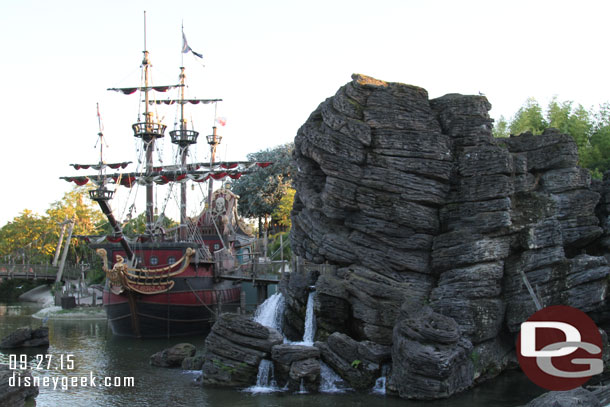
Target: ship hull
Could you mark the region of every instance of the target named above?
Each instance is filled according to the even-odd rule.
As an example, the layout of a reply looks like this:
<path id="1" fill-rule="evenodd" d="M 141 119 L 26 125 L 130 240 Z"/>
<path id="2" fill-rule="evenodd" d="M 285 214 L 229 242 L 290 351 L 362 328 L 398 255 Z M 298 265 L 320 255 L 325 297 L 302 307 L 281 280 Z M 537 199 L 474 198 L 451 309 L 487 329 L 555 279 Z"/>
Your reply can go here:
<path id="1" fill-rule="evenodd" d="M 108 280 L 104 289 L 103 300 L 109 324 L 114 335 L 121 336 L 145 338 L 154 338 L 199 335 L 206 335 L 220 312 L 235 312 L 240 305 L 241 285 L 228 281 L 218 281 L 214 279 L 214 263 L 192 263 L 180 274 L 170 278 L 172 289 L 163 292 L 144 294 L 126 288 L 119 294 L 110 288 Z M 184 253 L 184 249 L 189 245 L 172 244 L 158 244 L 153 248 L 143 247 L 135 251 L 139 262 L 154 268 L 152 263 L 171 264 Z M 124 252 L 116 246 L 105 246 L 112 253 L 111 260 L 117 255 L 123 256 Z M 155 261 L 151 262 L 152 257 Z"/>
<path id="2" fill-rule="evenodd" d="M 151 338 L 202 335 L 207 335 L 218 313 L 223 312 L 235 312 L 239 306 L 240 287 L 236 287 L 230 290 L 213 290 L 197 293 L 200 298 L 215 296 L 220 297 L 220 294 L 209 294 L 222 292 L 226 302 L 210 301 L 205 306 L 201 304 L 194 294 L 182 293 L 165 295 L 165 301 L 152 301 L 144 295 L 138 294 L 133 294 L 133 305 L 130 304 L 129 294 L 116 295 L 109 291 L 104 291 L 104 305 L 110 326 L 114 335 L 132 337 Z"/>

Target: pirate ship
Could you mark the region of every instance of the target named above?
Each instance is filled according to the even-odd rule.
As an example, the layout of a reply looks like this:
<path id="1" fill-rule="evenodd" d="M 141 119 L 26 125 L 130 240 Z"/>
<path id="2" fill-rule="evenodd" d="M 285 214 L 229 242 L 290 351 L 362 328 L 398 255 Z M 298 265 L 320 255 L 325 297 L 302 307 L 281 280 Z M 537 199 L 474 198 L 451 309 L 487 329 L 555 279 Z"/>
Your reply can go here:
<path id="1" fill-rule="evenodd" d="M 214 191 L 214 181 L 236 179 L 271 163 L 239 161 L 222 162 L 216 161 L 216 150 L 222 139 L 217 132 L 216 122 L 206 140 L 210 148 L 210 162 L 188 162 L 189 149 L 199 141 L 199 133 L 188 125 L 185 115 L 185 107 L 190 104 L 217 104 L 222 99 L 192 99 L 185 96 L 185 67 L 180 67 L 179 84 L 167 86 L 153 86 L 150 82 L 150 58 L 144 42 L 141 85 L 137 87 L 108 89 L 126 94 L 138 93 L 143 104 L 143 113 L 131 128 L 143 154 L 142 164 L 134 171 L 108 173 L 108 169 L 115 170 L 127 168 L 130 162 L 106 163 L 103 158 L 103 137 L 101 123 L 99 132 L 100 160 L 96 165 L 70 164 L 76 169 L 98 169 L 98 174 L 62 178 L 82 186 L 90 182 L 96 186 L 89 191 L 90 198 L 98 203 L 114 233 L 110 236 L 85 237 L 102 259 L 106 278 L 104 293 L 104 305 L 113 334 L 123 336 L 146 337 L 167 337 L 207 333 L 217 312 L 235 310 L 240 304 L 241 284 L 220 279 L 221 272 L 240 270 L 240 263 L 249 258 L 253 239 L 242 220 L 237 215 L 237 197 L 226 184 Z M 109 205 L 118 186 L 134 189 L 144 186 L 146 198 L 145 232 L 136 236 L 126 236 L 119 221 L 115 217 Z M 156 167 L 154 157 L 155 145 L 164 137 L 166 128 L 152 109 L 158 105 L 178 105 L 180 118 L 175 128 L 169 134 L 176 151 L 176 164 Z M 168 231 L 163 226 L 163 215 L 155 216 L 155 187 L 166 184 L 179 184 L 180 225 Z M 187 216 L 187 183 L 203 183 L 208 183 L 206 205 L 197 216 Z M 171 99 L 157 99 L 155 94 L 177 89 L 179 97 Z M 193 52 L 188 45 L 183 33 L 183 52 Z"/>

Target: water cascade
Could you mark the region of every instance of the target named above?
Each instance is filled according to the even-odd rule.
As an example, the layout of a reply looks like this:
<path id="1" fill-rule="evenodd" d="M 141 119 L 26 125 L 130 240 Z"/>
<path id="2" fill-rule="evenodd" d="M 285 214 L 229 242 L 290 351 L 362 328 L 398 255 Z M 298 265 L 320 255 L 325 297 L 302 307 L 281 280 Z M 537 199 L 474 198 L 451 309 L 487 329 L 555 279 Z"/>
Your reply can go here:
<path id="1" fill-rule="evenodd" d="M 274 371 L 273 362 L 267 359 L 262 359 L 259 365 L 257 376 L 257 381 L 255 385 L 244 390 L 251 393 L 267 393 L 272 392 L 279 391 L 277 384 L 274 378 Z"/>
<path id="2" fill-rule="evenodd" d="M 384 364 L 382 367 L 381 371 L 381 375 L 376 381 L 375 385 L 371 391 L 373 394 L 384 395 L 386 394 L 386 381 L 390 366 L 388 364 Z"/>
<path id="3" fill-rule="evenodd" d="M 276 292 L 261 304 L 257 309 L 254 316 L 254 321 L 259 323 L 267 327 L 275 329 L 282 334 L 282 321 L 285 304 L 285 300 L 283 296 L 280 292 Z"/>
<path id="4" fill-rule="evenodd" d="M 303 339 L 302 344 L 309 346 L 313 346 L 316 329 L 315 317 L 314 310 L 314 302 L 315 292 L 311 291 L 308 296 L 308 299 L 306 307 L 306 313 L 304 331 Z"/>
<path id="5" fill-rule="evenodd" d="M 264 326 L 275 329 L 282 334 L 282 320 L 284 308 L 284 298 L 282 294 L 278 292 L 271 296 L 262 304 L 258 307 L 255 313 L 254 320 Z M 259 365 L 256 385 L 248 388 L 245 391 L 253 393 L 263 393 L 279 391 L 274 378 L 274 370 L 272 361 L 266 359 L 262 359 Z"/>
<path id="6" fill-rule="evenodd" d="M 342 393 L 346 391 L 346 387 L 344 382 L 342 378 L 330 367 L 324 363 L 325 362 L 320 361 L 320 384 L 319 391 L 322 393 Z"/>

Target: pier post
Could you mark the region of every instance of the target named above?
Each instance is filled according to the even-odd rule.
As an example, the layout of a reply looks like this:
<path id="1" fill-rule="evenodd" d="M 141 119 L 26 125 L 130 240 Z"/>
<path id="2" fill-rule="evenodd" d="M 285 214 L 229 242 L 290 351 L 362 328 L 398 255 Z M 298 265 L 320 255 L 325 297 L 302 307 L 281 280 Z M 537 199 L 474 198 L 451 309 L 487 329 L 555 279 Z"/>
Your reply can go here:
<path id="1" fill-rule="evenodd" d="M 260 305 L 267 299 L 267 285 L 262 283 L 258 283 L 260 284 L 256 285 L 257 289 L 257 304 Z"/>
<path id="2" fill-rule="evenodd" d="M 242 290 L 240 294 L 240 303 L 241 313 L 244 314 L 245 314 L 246 310 L 246 294 L 244 290 Z"/>

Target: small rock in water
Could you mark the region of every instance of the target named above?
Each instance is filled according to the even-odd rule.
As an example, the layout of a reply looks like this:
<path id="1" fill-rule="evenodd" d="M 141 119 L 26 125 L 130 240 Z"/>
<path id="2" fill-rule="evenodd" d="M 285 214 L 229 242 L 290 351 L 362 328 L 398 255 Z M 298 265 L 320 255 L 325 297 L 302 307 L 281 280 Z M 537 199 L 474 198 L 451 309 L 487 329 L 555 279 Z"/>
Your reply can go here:
<path id="1" fill-rule="evenodd" d="M 49 346 L 48 327 L 41 327 L 33 330 L 28 327 L 21 327 L 1 340 L 0 344 L 0 348 L 5 349 L 13 348 L 30 347 Z"/>
<path id="2" fill-rule="evenodd" d="M 150 365 L 161 367 L 181 367 L 183 362 L 187 357 L 191 357 L 195 355 L 196 349 L 194 345 L 187 343 L 180 343 L 170 348 L 166 349 L 151 356 L 150 361 Z"/>
<path id="3" fill-rule="evenodd" d="M 195 356 L 183 358 L 185 359 L 182 362 L 181 366 L 183 370 L 201 370 L 202 367 L 205 359 L 203 355 L 195 355 Z"/>
<path id="4" fill-rule="evenodd" d="M 0 406 L 5 406 L 20 407 L 25 405 L 26 399 L 35 397 L 39 394 L 39 390 L 37 386 L 23 386 L 24 379 L 28 378 L 29 383 L 32 383 L 32 376 L 29 370 L 22 371 L 18 370 L 17 371 L 9 369 L 9 365 L 0 365 Z"/>

